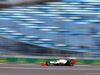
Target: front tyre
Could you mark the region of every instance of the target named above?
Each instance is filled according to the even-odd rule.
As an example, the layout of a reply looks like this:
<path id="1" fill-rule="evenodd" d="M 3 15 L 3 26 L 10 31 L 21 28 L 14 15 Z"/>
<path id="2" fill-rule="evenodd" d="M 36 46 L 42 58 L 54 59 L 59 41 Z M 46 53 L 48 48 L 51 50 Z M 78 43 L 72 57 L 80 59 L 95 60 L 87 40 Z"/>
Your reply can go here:
<path id="1" fill-rule="evenodd" d="M 46 66 L 50 66 L 52 64 L 50 62 L 46 62 Z"/>

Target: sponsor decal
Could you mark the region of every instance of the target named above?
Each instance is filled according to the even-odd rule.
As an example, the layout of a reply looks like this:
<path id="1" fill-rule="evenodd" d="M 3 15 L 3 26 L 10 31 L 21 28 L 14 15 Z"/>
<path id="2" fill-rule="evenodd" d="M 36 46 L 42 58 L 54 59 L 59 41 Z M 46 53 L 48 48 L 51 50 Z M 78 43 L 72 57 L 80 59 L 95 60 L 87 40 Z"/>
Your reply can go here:
<path id="1" fill-rule="evenodd" d="M 16 62 L 21 63 L 28 63 L 27 60 L 28 59 L 23 58 L 21 59 L 20 57 L 19 60 L 18 58 Z"/>
<path id="2" fill-rule="evenodd" d="M 0 62 L 8 62 L 7 58 L 0 58 Z"/>

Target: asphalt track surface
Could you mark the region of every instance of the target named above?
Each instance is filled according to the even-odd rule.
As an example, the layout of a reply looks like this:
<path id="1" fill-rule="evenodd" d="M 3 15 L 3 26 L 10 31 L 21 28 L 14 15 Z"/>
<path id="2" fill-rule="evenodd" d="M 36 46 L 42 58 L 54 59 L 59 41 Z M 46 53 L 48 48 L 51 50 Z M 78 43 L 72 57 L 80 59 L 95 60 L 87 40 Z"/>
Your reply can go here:
<path id="1" fill-rule="evenodd" d="M 76 65 L 72 67 L 68 66 L 42 66 L 39 64 L 0 64 L 0 75 L 100 75 L 100 66 L 98 65 Z"/>

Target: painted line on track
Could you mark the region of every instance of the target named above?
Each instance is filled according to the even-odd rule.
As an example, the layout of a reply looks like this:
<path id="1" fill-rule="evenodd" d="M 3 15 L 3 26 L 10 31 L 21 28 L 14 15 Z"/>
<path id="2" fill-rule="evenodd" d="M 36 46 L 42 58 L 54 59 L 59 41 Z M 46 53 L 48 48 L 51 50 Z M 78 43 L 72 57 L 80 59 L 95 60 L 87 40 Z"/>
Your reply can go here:
<path id="1" fill-rule="evenodd" d="M 31 68 L 19 67 L 0 67 L 0 69 L 19 69 L 23 70 L 21 69 L 32 70 L 100 70 L 100 68 Z"/>
<path id="2" fill-rule="evenodd" d="M 29 64 L 17 63 L 0 63 L 0 66 L 2 64 L 6 64 L 17 65 L 40 65 L 42 64 L 37 64 L 31 63 L 33 64 Z M 77 64 L 74 66 L 100 66 L 100 64 L 98 65 L 99 64 L 95 65 L 77 65 Z"/>

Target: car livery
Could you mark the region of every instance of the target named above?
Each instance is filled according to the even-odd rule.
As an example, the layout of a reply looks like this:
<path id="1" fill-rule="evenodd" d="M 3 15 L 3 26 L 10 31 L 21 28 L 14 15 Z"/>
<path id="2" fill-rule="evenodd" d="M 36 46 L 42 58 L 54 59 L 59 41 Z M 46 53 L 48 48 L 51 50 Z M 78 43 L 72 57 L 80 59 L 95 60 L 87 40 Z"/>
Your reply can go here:
<path id="1" fill-rule="evenodd" d="M 74 66 L 75 62 L 75 60 L 70 60 L 70 61 L 63 59 L 59 59 L 61 60 L 53 61 L 49 61 L 45 63 L 41 64 L 42 65 L 50 66 L 53 65 L 57 66 L 60 65 L 65 65 L 70 66 Z"/>

